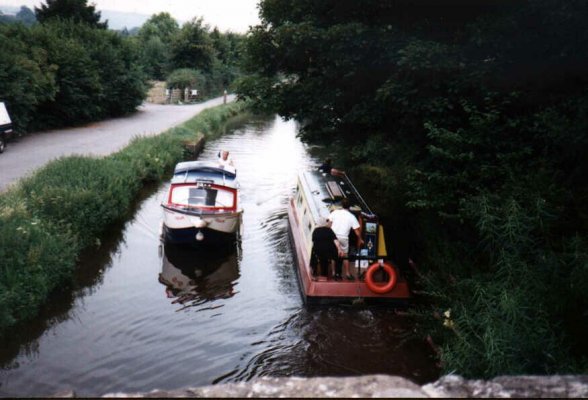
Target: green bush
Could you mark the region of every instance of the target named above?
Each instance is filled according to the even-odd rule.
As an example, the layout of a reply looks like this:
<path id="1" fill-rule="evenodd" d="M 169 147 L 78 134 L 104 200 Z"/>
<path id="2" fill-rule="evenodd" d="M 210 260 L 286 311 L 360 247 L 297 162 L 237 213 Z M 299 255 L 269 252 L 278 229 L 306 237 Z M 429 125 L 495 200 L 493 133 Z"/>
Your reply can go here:
<path id="1" fill-rule="evenodd" d="M 113 32 L 63 20 L 56 20 L 27 28 L 21 25 L 0 25 L 0 96 L 7 105 L 15 124 L 15 128 L 20 132 L 76 125 L 132 112 L 145 99 L 146 79 L 140 67 L 138 48 L 134 42 Z"/>
<path id="2" fill-rule="evenodd" d="M 105 225 L 122 217 L 126 211 L 135 193 L 141 185 L 141 181 L 136 178 L 135 171 L 123 163 L 109 158 L 103 160 L 81 157 L 68 157 L 52 162 L 33 176 L 22 181 L 19 189 L 28 209 L 33 211 L 36 217 L 58 224 L 67 225 L 72 232 L 76 234 L 83 245 L 89 244 Z"/>
<path id="3" fill-rule="evenodd" d="M 7 327 L 14 326 L 18 321 L 30 319 L 36 315 L 39 307 L 53 290 L 71 279 L 77 254 L 81 248 L 65 225 L 60 226 L 33 215 L 27 208 L 21 196 L 13 192 L 0 196 L 0 337 Z"/>

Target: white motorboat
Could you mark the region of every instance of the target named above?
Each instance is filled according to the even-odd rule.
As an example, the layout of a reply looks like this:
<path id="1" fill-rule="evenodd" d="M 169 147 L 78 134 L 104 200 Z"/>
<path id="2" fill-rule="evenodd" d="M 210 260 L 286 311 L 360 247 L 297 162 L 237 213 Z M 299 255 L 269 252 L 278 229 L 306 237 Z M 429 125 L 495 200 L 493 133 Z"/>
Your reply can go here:
<path id="1" fill-rule="evenodd" d="M 206 161 L 187 161 L 176 165 L 167 195 L 162 205 L 163 212 L 162 236 L 166 242 L 181 243 L 188 243 L 192 242 L 213 243 L 223 242 L 236 236 L 240 231 L 243 210 L 239 208 L 239 187 L 235 168 L 231 166 L 221 166 L 217 163 Z"/>

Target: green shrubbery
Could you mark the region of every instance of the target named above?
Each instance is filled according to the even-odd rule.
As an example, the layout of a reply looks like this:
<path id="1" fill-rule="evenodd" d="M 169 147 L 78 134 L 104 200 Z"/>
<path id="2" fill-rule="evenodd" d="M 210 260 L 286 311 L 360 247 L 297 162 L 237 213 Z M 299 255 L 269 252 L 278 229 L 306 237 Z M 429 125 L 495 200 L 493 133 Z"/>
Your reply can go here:
<path id="1" fill-rule="evenodd" d="M 80 248 L 78 243 L 64 227 L 35 216 L 23 201 L 22 196 L 14 191 L 0 196 L 0 336 L 6 328 L 15 325 L 18 321 L 30 319 L 36 315 L 39 307 L 52 291 L 70 278 L 74 268 L 76 255 Z"/>
<path id="2" fill-rule="evenodd" d="M 0 196 L 0 336 L 10 327 L 21 321 L 34 317 L 51 292 L 69 281 L 72 277 L 77 256 L 83 248 L 93 245 L 108 226 L 124 217 L 138 192 L 145 182 L 161 180 L 184 155 L 183 140 L 196 137 L 200 134 L 209 135 L 222 127 L 222 123 L 243 110 L 243 102 L 207 110 L 183 125 L 157 136 L 136 138 L 123 150 L 105 158 L 67 157 L 53 161 L 30 177 L 23 179 L 17 186 Z"/>
<path id="3" fill-rule="evenodd" d="M 168 80 L 168 88 L 199 89 L 199 100 L 215 97 L 230 87 L 239 73 L 240 47 L 245 35 L 211 29 L 202 19 L 193 19 L 180 26 L 167 12 L 154 15 L 131 37 L 127 31 L 119 32 L 108 30 L 107 23 L 100 21 L 100 12 L 96 12 L 95 6 L 84 0 L 75 2 L 58 0 L 43 4 L 35 10 L 37 20 L 29 24 L 13 23 L 5 18 L 0 18 L 0 100 L 5 102 L 13 121 L 16 132 L 21 133 L 58 127 L 73 126 L 133 112 L 146 96 L 148 79 Z M 18 20 L 23 21 L 31 17 L 32 11 L 24 7 Z"/>
<path id="4" fill-rule="evenodd" d="M 6 103 L 17 131 L 22 132 L 65 126 L 70 126 L 133 112 L 143 100 L 146 92 L 146 78 L 141 70 L 137 48 L 129 40 L 113 32 L 66 20 L 57 20 L 25 27 L 19 24 L 0 25 L 0 98 Z"/>
<path id="5" fill-rule="evenodd" d="M 141 54 L 141 63 L 145 71 L 151 79 L 160 80 L 167 80 L 167 88 L 186 89 L 199 89 L 199 99 L 205 99 L 218 96 L 226 89 L 230 89 L 233 82 L 240 74 L 240 47 L 245 35 L 228 32 L 223 33 L 216 28 L 212 29 L 200 18 L 195 18 L 182 24 L 182 26 L 167 13 L 160 13 L 153 16 L 143 24 L 137 35 L 130 38 L 138 47 Z"/>

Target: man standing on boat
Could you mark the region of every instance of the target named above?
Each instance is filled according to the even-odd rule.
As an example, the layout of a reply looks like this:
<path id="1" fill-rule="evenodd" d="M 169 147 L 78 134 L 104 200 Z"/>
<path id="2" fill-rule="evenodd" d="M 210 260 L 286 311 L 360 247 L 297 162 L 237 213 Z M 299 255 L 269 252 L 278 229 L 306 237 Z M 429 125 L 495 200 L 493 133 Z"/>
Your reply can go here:
<path id="1" fill-rule="evenodd" d="M 333 222 L 331 228 L 335 233 L 340 245 L 339 258 L 336 265 L 335 279 L 341 279 L 341 268 L 343 267 L 345 275 L 348 280 L 355 280 L 355 277 L 351 273 L 349 267 L 349 260 L 347 259 L 349 250 L 349 235 L 351 230 L 354 231 L 358 239 L 358 249 L 364 241 L 361 238 L 361 232 L 360 225 L 356 217 L 349 211 L 350 205 L 348 198 L 343 198 L 341 201 L 342 208 L 331 212 L 328 219 Z"/>

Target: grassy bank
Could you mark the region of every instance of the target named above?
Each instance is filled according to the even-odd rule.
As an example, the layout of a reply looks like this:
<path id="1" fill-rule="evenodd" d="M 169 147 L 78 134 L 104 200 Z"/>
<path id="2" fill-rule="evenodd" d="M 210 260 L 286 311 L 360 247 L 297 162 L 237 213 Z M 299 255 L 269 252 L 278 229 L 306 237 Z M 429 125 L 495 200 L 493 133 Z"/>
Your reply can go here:
<path id="1" fill-rule="evenodd" d="M 228 119 L 244 111 L 244 103 L 233 103 L 228 105 L 204 111 L 191 120 L 158 136 L 136 138 L 125 149 L 104 158 L 94 158 L 77 156 L 61 158 L 50 163 L 28 178 L 21 180 L 17 186 L 0 195 L 0 337 L 4 336 L 9 328 L 36 316 L 39 309 L 53 291 L 71 282 L 78 255 L 84 248 L 99 245 L 99 236 L 108 226 L 124 217 L 137 193 L 146 182 L 161 181 L 173 166 L 185 156 L 184 141 L 196 139 L 200 135 L 208 136 L 217 135 Z"/>

